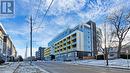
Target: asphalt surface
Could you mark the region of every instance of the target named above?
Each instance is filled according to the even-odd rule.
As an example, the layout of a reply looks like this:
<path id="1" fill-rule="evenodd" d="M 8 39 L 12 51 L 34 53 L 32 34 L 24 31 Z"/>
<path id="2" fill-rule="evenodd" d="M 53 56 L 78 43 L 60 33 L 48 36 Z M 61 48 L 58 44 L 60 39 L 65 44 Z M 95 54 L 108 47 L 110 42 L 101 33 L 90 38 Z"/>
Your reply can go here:
<path id="1" fill-rule="evenodd" d="M 120 69 L 111 68 L 99 67 L 91 66 L 77 65 L 73 65 L 60 62 L 42 62 L 38 61 L 40 62 L 34 62 L 34 64 L 47 71 L 50 73 L 130 73 L 130 70 Z"/>

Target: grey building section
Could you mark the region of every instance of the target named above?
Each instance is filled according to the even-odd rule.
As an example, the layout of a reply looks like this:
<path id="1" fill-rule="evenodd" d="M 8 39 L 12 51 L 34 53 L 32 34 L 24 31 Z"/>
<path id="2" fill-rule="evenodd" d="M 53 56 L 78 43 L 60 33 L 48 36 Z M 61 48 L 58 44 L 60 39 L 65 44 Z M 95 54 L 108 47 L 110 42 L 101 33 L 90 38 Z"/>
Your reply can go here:
<path id="1" fill-rule="evenodd" d="M 44 51 L 45 47 L 40 47 L 39 46 L 38 51 L 36 51 L 35 55 L 37 60 L 44 60 Z"/>
<path id="2" fill-rule="evenodd" d="M 96 23 L 94 23 L 94 22 L 90 20 L 90 21 L 87 22 L 87 24 L 88 24 L 92 27 L 90 27 L 92 35 L 91 33 L 92 40 L 91 38 L 92 43 L 91 41 L 91 43 L 93 52 L 92 54 L 94 57 L 97 53 L 97 47 L 96 34 Z"/>
<path id="3" fill-rule="evenodd" d="M 39 51 L 36 51 L 35 55 L 36 59 L 39 59 Z"/>

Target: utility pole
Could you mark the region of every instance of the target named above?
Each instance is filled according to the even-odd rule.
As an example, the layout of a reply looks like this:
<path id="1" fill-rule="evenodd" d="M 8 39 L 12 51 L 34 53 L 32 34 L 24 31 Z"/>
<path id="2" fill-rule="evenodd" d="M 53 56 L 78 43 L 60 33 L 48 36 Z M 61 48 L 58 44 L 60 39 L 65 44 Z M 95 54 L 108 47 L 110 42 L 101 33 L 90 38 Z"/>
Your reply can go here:
<path id="1" fill-rule="evenodd" d="M 105 56 L 106 62 L 106 66 L 108 66 L 108 51 L 106 47 L 106 22 L 105 24 Z"/>
<path id="2" fill-rule="evenodd" d="M 32 63 L 32 15 L 30 18 L 30 66 Z"/>

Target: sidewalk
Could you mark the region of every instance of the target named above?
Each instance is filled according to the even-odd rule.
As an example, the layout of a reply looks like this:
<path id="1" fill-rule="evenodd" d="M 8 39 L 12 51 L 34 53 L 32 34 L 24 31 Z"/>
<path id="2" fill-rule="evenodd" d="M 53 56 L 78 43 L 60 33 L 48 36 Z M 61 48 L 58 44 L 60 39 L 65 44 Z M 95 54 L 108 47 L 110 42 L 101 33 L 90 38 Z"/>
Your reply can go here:
<path id="1" fill-rule="evenodd" d="M 43 69 L 40 68 L 35 65 L 31 65 L 27 62 L 9 62 L 9 63 L 1 65 L 0 66 L 0 73 L 49 73 Z"/>
<path id="2" fill-rule="evenodd" d="M 31 65 L 27 62 L 22 62 L 19 67 L 18 67 L 14 73 L 49 73 L 45 71 L 46 70 L 41 69 L 38 67 L 34 65 Z"/>
<path id="3" fill-rule="evenodd" d="M 16 62 L 12 63 L 14 62 L 9 62 L 9 63 L 4 65 L 0 65 L 0 73 L 13 73 L 15 69 L 19 66 L 20 63 Z"/>

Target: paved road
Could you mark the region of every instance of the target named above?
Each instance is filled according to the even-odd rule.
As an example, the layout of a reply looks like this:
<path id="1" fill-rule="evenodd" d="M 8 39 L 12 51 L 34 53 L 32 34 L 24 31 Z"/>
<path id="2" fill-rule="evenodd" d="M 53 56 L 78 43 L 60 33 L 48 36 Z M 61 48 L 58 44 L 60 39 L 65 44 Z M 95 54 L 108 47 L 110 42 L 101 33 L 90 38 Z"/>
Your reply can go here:
<path id="1" fill-rule="evenodd" d="M 44 69 L 51 73 L 130 73 L 130 70 L 120 69 L 105 68 L 101 67 L 86 66 L 80 65 L 73 65 L 67 64 L 60 62 L 35 62 L 35 64 L 43 69 Z"/>

